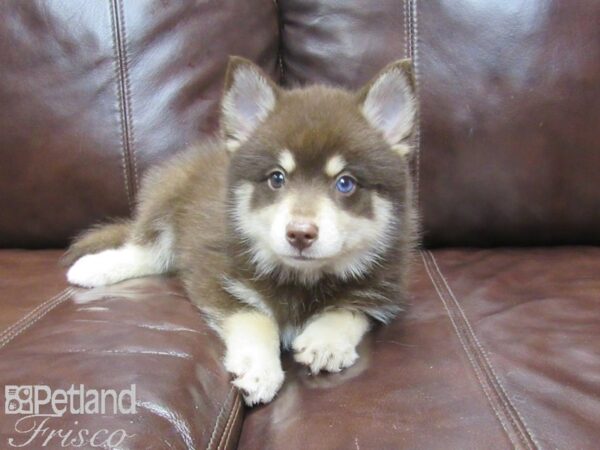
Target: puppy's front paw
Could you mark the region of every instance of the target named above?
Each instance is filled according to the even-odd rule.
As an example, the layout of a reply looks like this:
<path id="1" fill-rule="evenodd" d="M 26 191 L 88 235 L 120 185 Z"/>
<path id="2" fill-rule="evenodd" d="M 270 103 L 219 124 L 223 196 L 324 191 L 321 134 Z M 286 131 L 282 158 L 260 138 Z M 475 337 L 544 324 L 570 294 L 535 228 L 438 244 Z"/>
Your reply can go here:
<path id="1" fill-rule="evenodd" d="M 316 374 L 323 370 L 330 372 L 338 372 L 354 364 L 358 357 L 355 347 L 353 344 L 346 341 L 343 336 L 335 334 L 335 330 L 327 330 L 320 327 L 312 327 L 310 325 L 293 342 L 292 347 L 295 353 L 293 358 L 298 362 L 308 366 L 313 374 Z"/>
<path id="2" fill-rule="evenodd" d="M 358 357 L 356 347 L 369 326 L 368 319 L 361 313 L 342 310 L 336 310 L 323 313 L 307 325 L 300 335 L 296 337 L 292 344 L 295 360 L 310 367 L 311 373 L 316 374 L 323 370 L 331 372 L 338 372 L 354 364 Z"/>
<path id="3" fill-rule="evenodd" d="M 235 349 L 228 352 L 225 361 L 225 366 L 227 370 L 235 376 L 232 383 L 242 391 L 246 405 L 251 406 L 260 403 L 268 403 L 273 399 L 281 387 L 284 380 L 284 375 L 279 358 L 275 358 L 270 355 L 239 349 Z"/>

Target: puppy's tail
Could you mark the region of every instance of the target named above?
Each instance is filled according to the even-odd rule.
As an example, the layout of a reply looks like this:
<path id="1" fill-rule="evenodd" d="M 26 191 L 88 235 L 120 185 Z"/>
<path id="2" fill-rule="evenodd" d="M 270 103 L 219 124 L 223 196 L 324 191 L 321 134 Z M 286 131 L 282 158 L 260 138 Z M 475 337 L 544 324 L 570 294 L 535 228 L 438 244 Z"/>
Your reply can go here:
<path id="1" fill-rule="evenodd" d="M 127 241 L 131 228 L 131 220 L 118 220 L 111 223 L 101 224 L 94 227 L 82 233 L 76 237 L 61 259 L 62 266 L 70 266 L 81 257 L 87 254 L 97 253 L 103 250 L 120 247 Z"/>

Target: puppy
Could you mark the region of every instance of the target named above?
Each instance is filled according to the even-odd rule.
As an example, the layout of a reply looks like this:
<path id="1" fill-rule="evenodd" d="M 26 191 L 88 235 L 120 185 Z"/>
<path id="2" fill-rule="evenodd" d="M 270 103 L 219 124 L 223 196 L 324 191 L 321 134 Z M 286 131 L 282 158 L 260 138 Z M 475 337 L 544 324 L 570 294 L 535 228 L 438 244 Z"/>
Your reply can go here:
<path id="1" fill-rule="evenodd" d="M 416 108 L 409 60 L 398 61 L 387 66 L 368 84 L 356 92 L 322 86 L 284 90 L 276 86 L 256 65 L 239 57 L 230 58 L 221 105 L 221 138 L 193 147 L 146 174 L 134 218 L 97 227 L 78 237 L 65 255 L 71 265 L 66 278 L 73 284 L 85 287 L 103 286 L 131 278 L 177 271 L 192 301 L 200 308 L 226 345 L 225 365 L 249 405 L 271 401 L 284 381 L 279 348 L 292 349 L 296 361 L 309 367 L 314 375 L 320 371 L 337 372 L 352 365 L 358 358 L 356 348 L 372 321 L 387 322 L 403 309 L 410 256 L 416 240 L 416 221 L 411 196 L 411 182 L 408 162 L 409 142 L 415 124 Z"/>

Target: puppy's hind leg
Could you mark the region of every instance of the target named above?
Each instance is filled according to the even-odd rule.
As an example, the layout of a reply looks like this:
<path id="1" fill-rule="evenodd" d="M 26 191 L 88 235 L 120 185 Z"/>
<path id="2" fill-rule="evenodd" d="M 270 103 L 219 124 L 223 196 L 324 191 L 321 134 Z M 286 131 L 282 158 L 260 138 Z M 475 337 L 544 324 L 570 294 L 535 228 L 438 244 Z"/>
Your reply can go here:
<path id="1" fill-rule="evenodd" d="M 128 242 L 117 248 L 103 250 L 97 253 L 86 255 L 78 259 L 68 271 L 67 278 L 70 283 L 84 287 L 94 287 L 112 284 L 128 279 L 164 273 L 172 269 L 173 263 L 173 235 L 171 231 L 165 230 L 160 233 L 154 242 L 143 244 L 136 244 Z"/>

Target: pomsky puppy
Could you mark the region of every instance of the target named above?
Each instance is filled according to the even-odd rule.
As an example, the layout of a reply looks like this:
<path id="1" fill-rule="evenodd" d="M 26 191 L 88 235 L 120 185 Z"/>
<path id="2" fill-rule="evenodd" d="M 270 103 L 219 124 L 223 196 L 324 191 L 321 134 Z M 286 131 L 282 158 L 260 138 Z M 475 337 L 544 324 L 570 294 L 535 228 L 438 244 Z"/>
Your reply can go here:
<path id="1" fill-rule="evenodd" d="M 243 58 L 230 58 L 221 105 L 221 137 L 191 148 L 149 172 L 143 182 L 134 218 L 99 226 L 79 236 L 65 255 L 70 283 L 85 287 L 103 286 L 136 277 L 173 272 L 180 274 L 191 300 L 203 311 L 226 345 L 225 365 L 249 405 L 271 401 L 284 381 L 279 348 L 292 349 L 296 361 L 309 367 L 312 373 L 339 371 L 352 365 L 358 358 L 356 348 L 372 321 L 387 322 L 403 309 L 410 256 L 416 240 L 416 220 L 412 201 L 409 165 L 410 141 L 416 118 L 416 106 L 409 60 L 401 60 L 387 66 L 367 85 L 355 92 L 320 85 L 286 90 L 276 86 L 260 68 Z"/>

